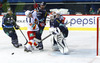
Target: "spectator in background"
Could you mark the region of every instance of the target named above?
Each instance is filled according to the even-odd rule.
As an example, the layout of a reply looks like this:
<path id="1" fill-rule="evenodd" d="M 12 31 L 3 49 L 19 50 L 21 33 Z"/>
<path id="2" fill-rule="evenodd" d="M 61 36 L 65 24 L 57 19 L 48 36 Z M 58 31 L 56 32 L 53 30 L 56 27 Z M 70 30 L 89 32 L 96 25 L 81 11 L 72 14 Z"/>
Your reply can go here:
<path id="1" fill-rule="evenodd" d="M 98 14 L 100 14 L 100 8 L 98 8 L 97 13 Z"/>
<path id="2" fill-rule="evenodd" d="M 94 10 L 92 9 L 94 8 L 90 8 L 89 13 L 90 14 L 95 14 Z"/>
<path id="3" fill-rule="evenodd" d="M 2 4 L 0 0 L 0 16 L 2 12 Z"/>

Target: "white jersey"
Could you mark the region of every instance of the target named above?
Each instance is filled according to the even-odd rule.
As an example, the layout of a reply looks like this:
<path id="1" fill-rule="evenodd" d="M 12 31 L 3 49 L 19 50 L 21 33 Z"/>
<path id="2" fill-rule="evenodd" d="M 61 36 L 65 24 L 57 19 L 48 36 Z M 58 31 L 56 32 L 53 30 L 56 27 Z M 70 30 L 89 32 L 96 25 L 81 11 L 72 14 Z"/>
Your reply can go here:
<path id="1" fill-rule="evenodd" d="M 26 20 L 28 31 L 38 31 L 39 29 L 38 25 L 36 24 L 38 21 L 37 17 L 30 17 L 32 18 L 27 17 Z"/>

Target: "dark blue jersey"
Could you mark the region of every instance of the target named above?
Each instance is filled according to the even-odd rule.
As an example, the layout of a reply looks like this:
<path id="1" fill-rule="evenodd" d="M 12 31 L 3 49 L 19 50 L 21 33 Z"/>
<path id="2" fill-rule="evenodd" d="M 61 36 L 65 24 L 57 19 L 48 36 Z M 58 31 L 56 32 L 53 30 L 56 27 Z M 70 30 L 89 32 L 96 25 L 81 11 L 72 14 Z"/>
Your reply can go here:
<path id="1" fill-rule="evenodd" d="M 37 16 L 39 20 L 39 23 L 44 22 L 42 23 L 46 23 L 47 11 L 44 9 L 39 9 L 38 13 L 37 11 Z"/>
<path id="2" fill-rule="evenodd" d="M 63 22 L 58 18 L 50 20 L 50 27 L 59 27 L 59 25 Z"/>
<path id="3" fill-rule="evenodd" d="M 14 28 L 12 27 L 16 25 L 15 21 L 16 23 L 16 15 L 14 14 L 11 15 L 7 14 L 3 16 L 2 21 L 2 27 L 9 28 Z"/>
<path id="4" fill-rule="evenodd" d="M 59 25 L 63 22 L 58 18 L 57 17 L 54 21 L 54 27 L 59 27 Z"/>
<path id="5" fill-rule="evenodd" d="M 50 27 L 54 27 L 54 28 L 58 27 L 61 31 L 63 33 L 64 37 L 67 37 L 68 35 L 68 29 L 59 18 L 55 18 L 57 19 L 54 19 L 54 21 L 50 21 Z"/>

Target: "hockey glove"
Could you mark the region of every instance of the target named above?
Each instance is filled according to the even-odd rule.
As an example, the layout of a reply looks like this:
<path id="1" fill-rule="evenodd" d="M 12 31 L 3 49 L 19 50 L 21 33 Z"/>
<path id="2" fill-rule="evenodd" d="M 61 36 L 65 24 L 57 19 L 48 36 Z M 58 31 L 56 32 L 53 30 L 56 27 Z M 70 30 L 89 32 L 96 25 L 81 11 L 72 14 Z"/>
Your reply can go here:
<path id="1" fill-rule="evenodd" d="M 50 34 L 57 35 L 59 35 L 59 32 L 57 32 L 56 28 L 49 28 L 49 30 Z"/>
<path id="2" fill-rule="evenodd" d="M 43 23 L 38 24 L 42 27 L 43 27 L 47 24 Z"/>
<path id="3" fill-rule="evenodd" d="M 59 26 L 64 26 L 64 24 L 60 23 Z"/>
<path id="4" fill-rule="evenodd" d="M 36 9 L 38 8 L 38 4 L 36 2 L 34 5 L 35 10 Z"/>
<path id="5" fill-rule="evenodd" d="M 15 29 L 19 29 L 19 26 L 17 25 L 16 24 Z"/>
<path id="6" fill-rule="evenodd" d="M 44 21 L 44 17 L 43 19 L 40 19 L 40 22 L 43 22 Z"/>

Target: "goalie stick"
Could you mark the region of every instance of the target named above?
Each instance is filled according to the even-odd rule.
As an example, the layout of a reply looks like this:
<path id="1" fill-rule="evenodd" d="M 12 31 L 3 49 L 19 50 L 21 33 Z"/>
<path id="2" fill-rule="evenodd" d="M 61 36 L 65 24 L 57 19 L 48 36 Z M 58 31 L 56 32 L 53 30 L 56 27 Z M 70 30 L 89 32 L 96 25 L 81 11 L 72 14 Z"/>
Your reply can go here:
<path id="1" fill-rule="evenodd" d="M 35 41 L 40 42 L 46 39 L 53 34 L 50 34 L 44 38 L 41 40 L 40 40 L 36 38 L 34 38 Z M 69 23 L 65 23 L 66 26 L 68 24 L 72 22 L 67 22 Z"/>
<path id="2" fill-rule="evenodd" d="M 68 54 L 69 50 L 67 44 L 65 45 L 67 46 L 63 46 L 60 42 L 57 42 L 57 43 L 59 47 L 60 52 L 63 54 Z M 35 41 L 40 42 L 41 42 L 52 35 L 53 34 L 50 34 L 48 35 L 44 38 L 41 40 L 40 40 L 36 38 L 34 38 Z M 57 39 L 57 41 L 58 41 L 58 40 Z"/>
<path id="3" fill-rule="evenodd" d="M 41 40 L 40 40 L 36 38 L 34 38 L 35 41 L 40 42 L 46 39 L 53 34 L 50 34 L 44 38 Z M 72 22 L 68 22 L 67 24 L 67 22 L 63 25 L 66 25 L 70 23 Z"/>
<path id="4" fill-rule="evenodd" d="M 50 34 L 44 38 L 41 40 L 40 40 L 36 38 L 34 38 L 35 41 L 40 42 L 46 39 L 52 35 L 53 34 Z"/>

